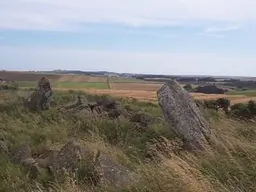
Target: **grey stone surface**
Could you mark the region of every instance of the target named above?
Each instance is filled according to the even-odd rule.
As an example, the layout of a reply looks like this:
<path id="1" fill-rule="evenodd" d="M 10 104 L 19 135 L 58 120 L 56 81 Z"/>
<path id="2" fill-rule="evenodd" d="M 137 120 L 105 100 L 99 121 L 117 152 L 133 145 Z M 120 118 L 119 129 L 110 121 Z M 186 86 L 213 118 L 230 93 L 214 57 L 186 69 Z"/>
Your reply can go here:
<path id="1" fill-rule="evenodd" d="M 194 150 L 198 149 L 200 150 L 204 149 L 204 144 L 206 144 L 208 139 L 210 138 L 211 132 L 210 128 L 207 122 L 201 113 L 200 109 L 198 107 L 192 97 L 185 89 L 181 87 L 177 81 L 173 80 L 165 84 L 159 89 L 157 93 L 159 104 L 162 109 L 165 118 L 168 123 L 170 128 L 181 137 L 185 144 L 186 148 Z"/>
<path id="2" fill-rule="evenodd" d="M 12 151 L 12 156 L 11 156 L 14 163 L 20 164 L 24 164 L 22 163 L 27 159 L 28 159 L 32 158 L 31 151 L 30 147 L 27 145 L 24 145 L 20 146 L 16 148 Z"/>

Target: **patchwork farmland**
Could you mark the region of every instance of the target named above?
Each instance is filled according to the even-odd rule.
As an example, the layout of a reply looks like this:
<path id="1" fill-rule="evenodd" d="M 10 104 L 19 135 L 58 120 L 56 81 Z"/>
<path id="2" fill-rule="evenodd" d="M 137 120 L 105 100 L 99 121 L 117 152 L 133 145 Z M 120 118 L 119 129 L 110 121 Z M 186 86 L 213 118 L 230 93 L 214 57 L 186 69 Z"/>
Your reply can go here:
<path id="1" fill-rule="evenodd" d="M 112 77 L 97 76 L 81 75 L 59 74 L 46 74 L 27 72 L 10 72 L 0 71 L 0 78 L 8 80 L 17 82 L 20 88 L 31 88 L 35 87 L 38 80 L 44 75 L 51 81 L 52 85 L 55 90 L 61 90 L 65 91 L 70 90 L 77 90 L 84 91 L 89 93 L 98 94 L 106 94 L 114 96 L 137 99 L 143 101 L 149 101 L 156 102 L 156 92 L 163 84 L 159 82 L 151 82 L 140 80 L 134 78 Z M 224 94 L 213 94 L 191 93 L 194 98 L 200 100 L 204 100 L 215 99 L 224 97 L 230 99 L 232 103 L 248 102 L 250 100 L 256 100 L 256 90 L 251 90 L 249 91 L 231 91 Z"/>

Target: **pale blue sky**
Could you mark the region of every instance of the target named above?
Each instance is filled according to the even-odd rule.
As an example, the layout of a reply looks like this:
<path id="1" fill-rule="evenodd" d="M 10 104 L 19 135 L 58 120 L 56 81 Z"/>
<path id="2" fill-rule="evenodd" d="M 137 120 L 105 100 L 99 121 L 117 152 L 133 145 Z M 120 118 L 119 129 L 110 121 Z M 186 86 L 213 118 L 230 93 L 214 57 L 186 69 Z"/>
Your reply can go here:
<path id="1" fill-rule="evenodd" d="M 0 69 L 11 70 L 48 70 L 59 69 L 82 70 L 106 70 L 120 72 L 197 75 L 229 75 L 256 76 L 256 0 L 250 0 L 132 0 L 128 1 L 114 0 L 92 0 L 3 0 L 0 3 Z"/>

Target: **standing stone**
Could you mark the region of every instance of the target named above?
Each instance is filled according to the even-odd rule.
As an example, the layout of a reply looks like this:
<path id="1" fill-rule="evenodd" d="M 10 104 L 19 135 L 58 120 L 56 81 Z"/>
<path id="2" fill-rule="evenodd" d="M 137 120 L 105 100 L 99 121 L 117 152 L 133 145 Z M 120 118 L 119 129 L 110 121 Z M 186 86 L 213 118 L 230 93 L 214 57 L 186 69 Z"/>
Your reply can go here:
<path id="1" fill-rule="evenodd" d="M 51 107 L 53 93 L 52 90 L 50 82 L 46 77 L 42 77 L 39 82 L 38 85 L 31 95 L 26 99 L 25 100 L 25 106 L 29 108 L 29 109 L 33 111 L 40 110 L 49 109 L 50 105 Z"/>
<path id="2" fill-rule="evenodd" d="M 9 154 L 9 149 L 7 143 L 4 141 L 0 141 L 0 155 L 3 154 Z"/>
<path id="3" fill-rule="evenodd" d="M 210 137 L 211 133 L 210 128 L 195 102 L 190 94 L 183 88 L 179 85 L 177 81 L 173 80 L 167 83 L 160 88 L 157 93 L 159 104 L 162 110 L 166 120 L 172 130 L 176 133 L 182 138 L 187 149 L 196 150 L 200 150 L 204 149 L 204 145 Z"/>

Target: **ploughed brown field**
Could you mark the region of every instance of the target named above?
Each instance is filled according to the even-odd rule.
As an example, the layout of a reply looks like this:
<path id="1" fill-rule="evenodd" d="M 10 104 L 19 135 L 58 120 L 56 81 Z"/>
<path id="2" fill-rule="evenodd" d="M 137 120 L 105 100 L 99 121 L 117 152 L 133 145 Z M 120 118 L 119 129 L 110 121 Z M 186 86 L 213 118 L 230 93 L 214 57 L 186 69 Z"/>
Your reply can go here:
<path id="1" fill-rule="evenodd" d="M 20 81 L 39 81 L 37 80 L 41 78 L 39 77 L 45 76 L 52 81 L 61 82 L 107 82 L 107 78 L 105 77 L 88 76 L 82 75 L 72 75 L 66 74 L 68 75 L 56 74 L 44 74 L 29 72 L 18 72 L 14 71 L 10 72 L 4 71 L 0 71 L 0 78 L 7 79 L 5 80 Z"/>

